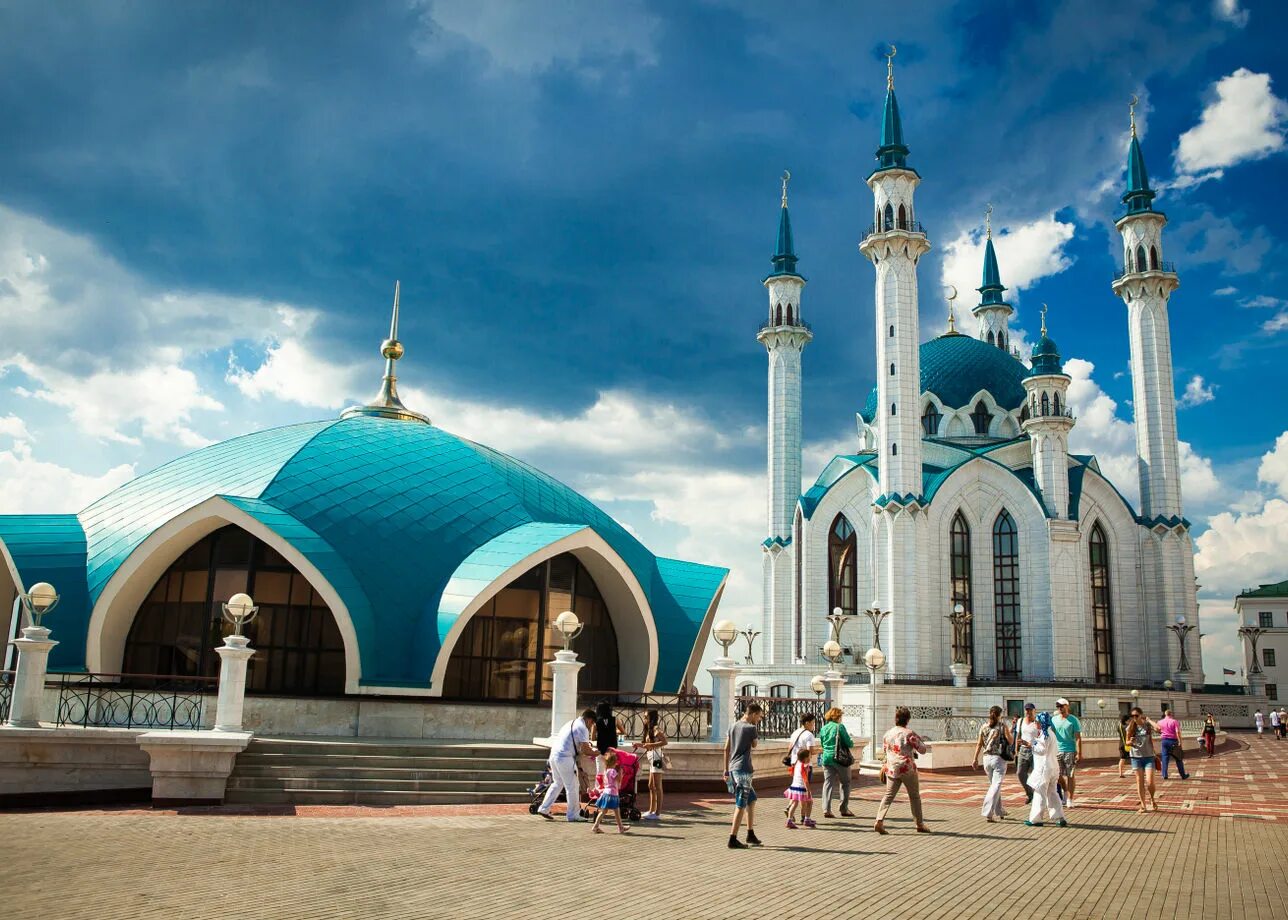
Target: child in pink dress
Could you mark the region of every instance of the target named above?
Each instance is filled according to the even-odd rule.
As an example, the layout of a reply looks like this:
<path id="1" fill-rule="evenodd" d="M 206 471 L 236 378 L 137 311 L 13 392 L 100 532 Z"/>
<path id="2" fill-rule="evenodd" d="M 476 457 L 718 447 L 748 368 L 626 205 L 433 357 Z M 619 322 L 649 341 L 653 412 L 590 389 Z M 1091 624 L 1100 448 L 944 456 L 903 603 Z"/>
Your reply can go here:
<path id="1" fill-rule="evenodd" d="M 596 803 L 598 810 L 592 829 L 593 833 L 603 833 L 600 825 L 606 813 L 610 811 L 614 814 L 619 833 L 627 833 L 621 820 L 620 805 L 620 771 L 618 767 L 618 758 L 615 751 L 610 750 L 603 757 L 604 769 L 602 776 L 601 793 Z"/>
<path id="2" fill-rule="evenodd" d="M 790 785 L 784 793 L 789 802 L 786 826 L 790 830 L 798 827 L 794 820 L 799 805 L 803 825 L 808 828 L 816 827 L 810 816 L 812 811 L 812 798 L 810 783 L 812 777 L 811 754 L 807 748 L 798 752 L 797 761 L 793 766 Z"/>

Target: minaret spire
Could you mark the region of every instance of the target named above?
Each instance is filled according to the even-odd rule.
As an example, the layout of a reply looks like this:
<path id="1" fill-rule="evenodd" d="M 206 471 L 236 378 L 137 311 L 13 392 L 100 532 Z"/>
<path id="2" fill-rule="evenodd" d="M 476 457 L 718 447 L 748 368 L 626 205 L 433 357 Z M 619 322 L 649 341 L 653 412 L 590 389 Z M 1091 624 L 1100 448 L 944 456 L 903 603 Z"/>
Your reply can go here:
<path id="1" fill-rule="evenodd" d="M 775 251 L 772 261 L 774 268 L 769 277 L 777 275 L 795 275 L 797 259 L 794 249 L 794 243 L 787 201 L 787 190 L 791 175 L 788 170 L 784 170 L 781 180 L 782 184 L 782 191 L 779 226 Z"/>
<path id="2" fill-rule="evenodd" d="M 405 407 L 398 396 L 395 364 L 405 353 L 404 347 L 398 339 L 398 326 L 400 307 L 400 281 L 396 281 L 389 336 L 381 345 L 381 353 L 385 360 L 385 370 L 380 391 L 372 402 L 362 406 L 348 407 L 341 415 L 342 419 L 357 416 L 372 416 L 418 422 L 430 423 L 429 418 Z"/>
<path id="3" fill-rule="evenodd" d="M 1006 351 L 1009 343 L 1008 320 L 1013 311 L 1002 295 L 1007 289 L 1001 282 L 997 259 L 991 234 L 991 216 L 993 209 L 991 203 L 985 208 L 986 241 L 983 264 L 982 283 L 978 290 L 982 296 L 980 302 L 972 311 L 979 321 L 978 337 Z"/>
<path id="4" fill-rule="evenodd" d="M 892 43 L 887 54 L 887 92 L 884 107 L 880 144 L 876 154 L 879 163 L 878 170 L 907 168 L 906 158 L 909 151 L 903 140 L 901 119 L 894 91 L 893 68 L 893 59 L 898 51 Z"/>
<path id="5" fill-rule="evenodd" d="M 1130 113 L 1130 135 L 1128 162 L 1128 188 L 1122 199 L 1127 206 L 1128 214 L 1133 214 L 1152 211 L 1152 201 L 1156 193 L 1151 189 L 1140 143 L 1138 138 L 1134 111 L 1139 99 L 1134 94 L 1129 105 Z"/>

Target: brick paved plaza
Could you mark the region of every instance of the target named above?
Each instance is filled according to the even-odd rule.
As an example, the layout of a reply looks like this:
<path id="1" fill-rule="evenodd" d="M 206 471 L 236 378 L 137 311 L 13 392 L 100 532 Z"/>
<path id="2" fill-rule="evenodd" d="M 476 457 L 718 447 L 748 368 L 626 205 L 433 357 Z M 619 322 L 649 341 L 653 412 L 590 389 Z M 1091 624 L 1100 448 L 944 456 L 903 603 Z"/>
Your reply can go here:
<path id="1" fill-rule="evenodd" d="M 180 814 L 136 808 L 0 813 L 0 829 L 12 854 L 0 867 L 6 918 L 399 917 L 453 918 L 646 916 L 650 918 L 963 917 L 1288 917 L 1288 890 L 1281 882 L 1288 843 L 1282 764 L 1288 744 L 1243 735 L 1211 762 L 1192 760 L 1193 780 L 1166 784 L 1160 814 L 1138 815 L 1112 791 L 1120 782 L 1097 768 L 1086 771 L 1088 804 L 1070 811 L 1071 828 L 1025 828 L 1017 819 L 989 826 L 978 815 L 982 780 L 963 776 L 927 778 L 931 835 L 914 834 L 905 804 L 895 805 L 886 838 L 870 832 L 876 786 L 863 784 L 855 821 L 821 822 L 817 831 L 783 829 L 778 799 L 766 794 L 759 824 L 765 848 L 738 852 L 725 849 L 727 806 L 723 799 L 684 799 L 662 824 L 595 838 L 585 825 L 549 824 L 514 808 L 300 808 L 288 817 L 279 809 L 189 809 Z M 1035 872 L 1032 893 L 1020 902 L 1000 896 L 1022 872 Z M 1044 887 L 1060 866 L 1070 881 Z M 1208 817 L 1208 803 L 1238 817 Z M 1011 795 L 1012 816 L 1022 817 Z"/>

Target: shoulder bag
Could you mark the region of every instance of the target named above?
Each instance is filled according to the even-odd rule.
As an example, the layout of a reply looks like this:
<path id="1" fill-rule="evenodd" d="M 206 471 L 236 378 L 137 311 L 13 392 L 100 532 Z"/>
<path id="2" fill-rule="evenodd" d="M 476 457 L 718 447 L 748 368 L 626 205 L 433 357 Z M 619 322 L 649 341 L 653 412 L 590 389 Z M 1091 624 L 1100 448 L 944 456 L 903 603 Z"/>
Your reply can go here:
<path id="1" fill-rule="evenodd" d="M 782 759 L 782 765 L 790 769 L 793 766 L 792 755 L 795 751 L 800 734 L 806 729 L 802 728 L 797 730 L 792 736 L 790 740 L 790 745 L 788 753 Z"/>
<path id="2" fill-rule="evenodd" d="M 839 723 L 836 735 L 836 744 L 832 759 L 835 765 L 844 768 L 848 768 L 854 765 L 854 759 L 853 754 L 849 746 L 844 743 Z"/>

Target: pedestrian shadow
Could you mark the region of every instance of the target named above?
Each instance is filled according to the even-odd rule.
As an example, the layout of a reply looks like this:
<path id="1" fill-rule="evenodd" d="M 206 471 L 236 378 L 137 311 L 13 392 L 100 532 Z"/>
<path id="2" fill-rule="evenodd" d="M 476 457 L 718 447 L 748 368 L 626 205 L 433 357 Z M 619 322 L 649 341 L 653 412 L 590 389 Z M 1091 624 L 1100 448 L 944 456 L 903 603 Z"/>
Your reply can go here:
<path id="1" fill-rule="evenodd" d="M 1154 828 L 1142 828 L 1118 825 L 1105 825 L 1078 823 L 1072 823 L 1066 828 L 1056 828 L 1059 830 L 1080 829 L 1106 831 L 1131 834 L 1145 834 L 1150 835 L 1159 834 L 1172 835 L 1174 831 Z"/>
<path id="2" fill-rule="evenodd" d="M 782 852 L 802 852 L 837 855 L 860 856 L 896 855 L 889 851 L 869 851 L 857 849 L 834 849 L 803 846 L 767 846 L 762 846 L 763 850 Z"/>

